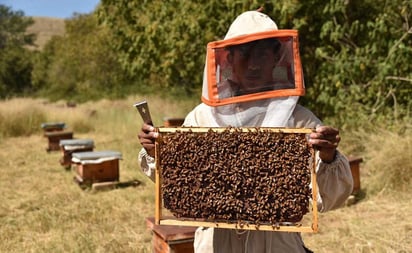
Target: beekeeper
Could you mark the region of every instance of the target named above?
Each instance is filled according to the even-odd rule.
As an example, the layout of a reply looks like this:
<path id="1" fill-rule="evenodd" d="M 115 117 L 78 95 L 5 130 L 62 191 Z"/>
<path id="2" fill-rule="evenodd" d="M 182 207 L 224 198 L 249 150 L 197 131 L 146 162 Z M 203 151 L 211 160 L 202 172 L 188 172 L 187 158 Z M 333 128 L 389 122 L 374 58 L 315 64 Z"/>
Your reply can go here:
<path id="1" fill-rule="evenodd" d="M 317 149 L 316 171 L 319 192 L 317 202 L 319 211 L 324 212 L 342 206 L 352 191 L 353 182 L 347 158 L 336 149 L 340 141 L 339 130 L 325 125 L 310 111 L 297 103 L 299 97 L 305 94 L 302 69 L 299 55 L 298 34 L 296 30 L 279 30 L 275 22 L 266 15 L 258 11 L 247 11 L 238 16 L 231 25 L 223 40 L 208 43 L 202 91 L 202 103 L 195 107 L 185 118 L 184 126 L 201 127 L 269 127 L 314 128 L 315 130 L 309 137 L 309 143 Z M 234 252 L 262 253 L 277 252 L 312 252 L 304 246 L 300 233 L 286 232 L 256 231 L 199 227 L 195 234 L 194 248 L 197 253 L 212 252 L 221 253 Z M 144 123 L 137 137 L 143 147 L 139 154 L 139 161 L 142 169 L 149 177 L 154 178 L 154 144 L 157 134 L 153 126 Z"/>

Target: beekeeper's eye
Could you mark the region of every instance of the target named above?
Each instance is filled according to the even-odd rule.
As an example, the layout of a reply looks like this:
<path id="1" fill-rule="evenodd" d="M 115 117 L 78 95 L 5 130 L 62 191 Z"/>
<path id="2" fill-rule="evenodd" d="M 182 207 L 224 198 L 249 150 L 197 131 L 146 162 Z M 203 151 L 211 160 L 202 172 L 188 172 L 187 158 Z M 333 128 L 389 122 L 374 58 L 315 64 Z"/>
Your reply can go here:
<path id="1" fill-rule="evenodd" d="M 241 57 L 246 58 L 248 58 L 250 54 L 251 46 L 252 45 L 241 45 L 236 48 L 236 49 L 239 53 Z"/>
<path id="2" fill-rule="evenodd" d="M 273 55 L 273 52 L 269 49 L 257 49 L 256 51 L 255 49 L 254 55 L 257 57 L 263 58 L 265 59 Z"/>

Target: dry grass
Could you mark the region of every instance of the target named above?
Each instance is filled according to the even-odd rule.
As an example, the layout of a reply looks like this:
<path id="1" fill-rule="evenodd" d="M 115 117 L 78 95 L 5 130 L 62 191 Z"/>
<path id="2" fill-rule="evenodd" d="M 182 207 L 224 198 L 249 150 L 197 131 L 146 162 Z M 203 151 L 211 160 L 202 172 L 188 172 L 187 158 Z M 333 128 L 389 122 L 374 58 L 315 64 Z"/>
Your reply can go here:
<path id="1" fill-rule="evenodd" d="M 0 233 L 0 247 L 3 252 L 149 252 L 149 246 L 150 237 L 144 226 L 144 218 L 151 214 L 153 200 L 152 191 L 152 185 L 138 170 L 131 156 L 124 153 L 124 160 L 120 161 L 121 175 L 121 181 L 136 180 L 141 182 L 140 186 L 95 193 L 81 190 L 72 180 L 72 173 L 62 168 L 59 164 L 60 153 L 46 153 L 44 146 L 46 142 L 42 136 L 11 138 L 1 144 L 1 149 L 9 151 L 0 155 L 2 162 L 0 179 L 1 183 L 0 221 L 2 233 Z M 121 150 L 116 144 L 110 148 Z M 97 148 L 102 146 L 97 142 Z"/>
<path id="2" fill-rule="evenodd" d="M 122 188 L 105 192 L 82 191 L 72 180 L 73 175 L 59 164 L 60 152 L 46 153 L 47 141 L 40 130 L 40 125 L 36 124 L 40 131 L 30 136 L 4 138 L 0 143 L 0 189 L 2 193 L 0 197 L 0 252 L 150 252 L 150 233 L 146 230 L 145 217 L 152 216 L 154 211 L 154 185 L 139 169 L 137 162 L 137 154 L 140 148 L 136 137 L 142 121 L 136 109 L 132 106 L 135 101 L 143 100 L 139 96 L 120 102 L 101 101 L 97 103 L 83 104 L 73 108 L 66 107 L 64 102 L 50 103 L 41 100 L 25 99 L 5 101 L 0 103 L 0 112 L 9 110 L 9 116 L 18 114 L 26 108 L 31 107 L 43 112 L 48 121 L 64 121 L 71 131 L 73 123 L 92 124 L 94 129 L 82 134 L 74 131 L 74 138 L 92 138 L 95 143 L 95 150 L 116 150 L 122 152 L 123 158 L 120 162 L 120 182 L 137 180 L 141 182 L 140 186 Z M 167 116 L 182 117 L 192 105 L 157 100 L 153 105 L 154 122 L 162 125 L 162 119 Z"/>
<path id="3" fill-rule="evenodd" d="M 137 180 L 142 183 L 136 187 L 126 187 L 109 191 L 95 192 L 88 190 L 83 191 L 72 181 L 73 173 L 62 168 L 58 161 L 61 156 L 60 152 L 46 153 L 47 141 L 39 130 L 30 136 L 10 137 L 0 139 L 0 244 L 1 252 L 150 252 L 150 244 L 151 236 L 145 225 L 145 218 L 154 214 L 154 185 L 139 169 L 136 159 L 140 147 L 136 138 L 141 124 L 140 116 L 132 105 L 143 97 L 132 97 L 122 101 L 102 101 L 84 104 L 71 108 L 65 106 L 65 102 L 49 103 L 41 100 L 23 99 L 0 102 L 0 114 L 9 111 L 8 118 L 20 113 L 28 108 L 35 108 L 44 115 L 47 121 L 64 121 L 71 130 L 75 124 L 82 126 L 83 131 L 74 131 L 74 138 L 94 138 L 96 150 L 112 149 L 122 152 L 123 158 L 120 162 L 120 182 Z M 380 138 L 390 133 L 364 133 L 359 140 L 366 147 L 361 154 L 365 161 L 361 164 L 363 197 L 357 204 L 319 215 L 320 232 L 316 234 L 304 234 L 304 239 L 308 247 L 318 252 L 412 252 L 412 219 L 412 192 L 404 188 L 393 190 L 388 183 L 371 193 L 370 189 L 378 179 L 380 169 L 389 173 L 397 169 L 389 165 L 392 160 L 396 166 L 408 162 L 406 169 L 410 170 L 410 137 L 393 135 L 388 138 Z M 156 125 L 161 125 L 164 117 L 182 117 L 194 106 L 194 102 L 173 102 L 146 96 Z"/>
<path id="4" fill-rule="evenodd" d="M 410 207 L 412 203 L 412 193 L 392 193 L 385 194 L 374 196 L 359 202 L 357 204 L 319 215 L 320 232 L 316 234 L 304 234 L 303 237 L 308 247 L 318 253 L 341 252 L 359 253 L 374 252 L 378 253 L 401 252 L 412 252 L 412 222 L 410 218 L 412 214 Z"/>
<path id="5" fill-rule="evenodd" d="M 361 165 L 361 183 L 362 191 L 359 195 L 360 200 L 354 205 L 329 212 L 320 215 L 320 232 L 312 235 L 303 235 L 308 246 L 316 252 L 342 252 L 367 253 L 412 252 L 412 208 L 412 192 L 408 189 L 412 178 L 412 141 L 411 128 L 407 126 L 401 134 L 383 129 L 372 131 L 364 131 L 360 130 L 355 133 L 346 133 L 347 139 L 343 141 L 343 147 L 362 157 L 364 161 Z"/>
<path id="6" fill-rule="evenodd" d="M 26 102 L 21 103 L 22 99 L 17 99 L 11 100 L 5 103 L 1 103 L 0 110 L 0 140 L 5 137 L 12 136 L 10 137 L 16 136 L 29 135 L 35 133 L 39 131 L 38 127 L 42 122 L 46 120 L 46 116 L 44 112 L 36 105 L 31 105 L 25 101 Z"/>
<path id="7" fill-rule="evenodd" d="M 27 32 L 36 34 L 37 36 L 34 47 L 29 47 L 32 49 L 36 49 L 41 50 L 48 41 L 54 36 L 60 36 L 64 35 L 65 31 L 65 26 L 64 19 L 45 17 L 32 17 L 34 21 L 34 24 L 27 28 Z"/>
<path id="8" fill-rule="evenodd" d="M 365 149 L 365 153 L 368 154 L 368 162 L 370 169 L 371 184 L 370 189 L 373 194 L 379 191 L 385 191 L 393 189 L 400 191 L 405 191 L 409 190 L 412 180 L 412 129 L 407 129 L 405 133 L 401 135 L 389 131 L 381 130 L 377 131 L 371 138 L 370 134 L 365 141 L 370 144 Z"/>

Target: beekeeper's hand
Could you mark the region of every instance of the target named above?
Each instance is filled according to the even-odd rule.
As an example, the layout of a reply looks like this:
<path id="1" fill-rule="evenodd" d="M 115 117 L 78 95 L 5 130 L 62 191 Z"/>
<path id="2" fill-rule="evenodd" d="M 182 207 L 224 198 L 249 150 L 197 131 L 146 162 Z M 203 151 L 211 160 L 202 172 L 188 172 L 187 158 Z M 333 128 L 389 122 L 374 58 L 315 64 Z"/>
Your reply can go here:
<path id="1" fill-rule="evenodd" d="M 145 123 L 142 126 L 141 130 L 138 135 L 139 142 L 150 156 L 153 157 L 155 156 L 155 140 L 158 136 L 158 132 L 155 132 L 155 128 L 152 125 Z"/>
<path id="2" fill-rule="evenodd" d="M 310 134 L 309 138 L 309 142 L 313 147 L 319 151 L 319 156 L 322 161 L 328 163 L 333 162 L 336 154 L 336 150 L 341 139 L 339 135 L 339 130 L 335 128 L 328 126 L 318 126 L 315 131 Z"/>

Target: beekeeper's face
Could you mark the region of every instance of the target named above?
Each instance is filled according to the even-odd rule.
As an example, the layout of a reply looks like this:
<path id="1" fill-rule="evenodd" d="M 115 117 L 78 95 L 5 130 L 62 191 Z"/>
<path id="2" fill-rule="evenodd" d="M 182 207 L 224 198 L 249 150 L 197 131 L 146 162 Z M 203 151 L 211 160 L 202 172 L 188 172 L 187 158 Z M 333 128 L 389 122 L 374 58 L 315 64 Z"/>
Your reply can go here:
<path id="1" fill-rule="evenodd" d="M 233 46 L 229 49 L 228 61 L 232 66 L 232 75 L 231 79 L 238 85 L 238 95 L 264 91 L 272 89 L 273 77 L 272 73 L 277 61 L 277 55 L 280 45 L 277 40 L 269 39 L 254 41 L 244 44 Z"/>
<path id="2" fill-rule="evenodd" d="M 202 94 L 202 101 L 208 105 L 213 106 L 217 106 L 233 104 L 279 97 L 302 96 L 305 94 L 305 90 L 303 80 L 303 75 L 298 48 L 298 35 L 296 30 L 273 30 L 237 36 L 223 40 L 214 41 L 208 43 L 207 48 L 206 61 Z"/>

